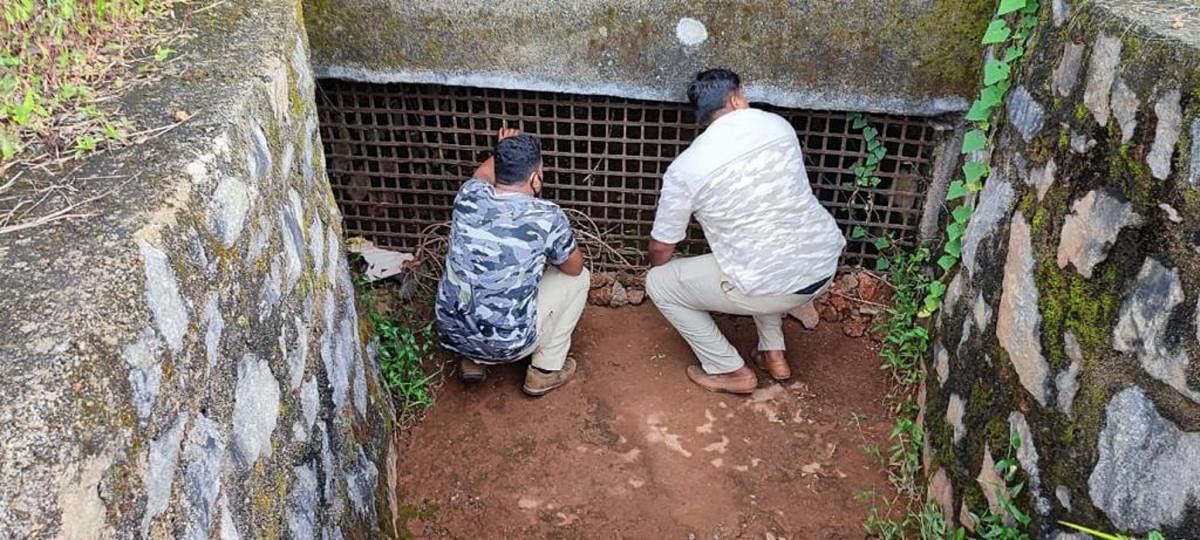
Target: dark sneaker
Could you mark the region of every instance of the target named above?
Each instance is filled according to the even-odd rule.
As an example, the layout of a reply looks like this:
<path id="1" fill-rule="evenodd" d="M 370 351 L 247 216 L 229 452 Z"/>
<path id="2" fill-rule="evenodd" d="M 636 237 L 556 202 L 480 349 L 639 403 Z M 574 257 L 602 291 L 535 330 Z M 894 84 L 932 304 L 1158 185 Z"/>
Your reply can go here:
<path id="1" fill-rule="evenodd" d="M 467 358 L 460 359 L 460 369 L 459 374 L 460 380 L 464 383 L 473 384 L 482 383 L 486 377 L 486 368 L 485 366 Z"/>
<path id="2" fill-rule="evenodd" d="M 522 391 L 528 395 L 536 397 L 541 396 L 565 384 L 574 374 L 576 370 L 576 362 L 572 357 L 568 356 L 561 370 L 551 372 L 544 372 L 531 366 L 527 368 L 526 376 Z"/>
<path id="3" fill-rule="evenodd" d="M 752 355 L 755 364 L 761 369 L 767 372 L 771 377 L 777 381 L 786 381 L 791 377 L 792 373 L 786 357 L 779 359 L 773 359 L 768 357 L 761 351 L 755 351 Z"/>
<path id="4" fill-rule="evenodd" d="M 754 392 L 757 387 L 757 377 L 749 367 L 743 366 L 737 370 L 729 373 L 714 375 L 707 374 L 700 366 L 693 365 L 687 367 L 687 375 L 693 382 L 709 391 L 716 392 L 723 392 L 737 394 L 749 394 Z"/>

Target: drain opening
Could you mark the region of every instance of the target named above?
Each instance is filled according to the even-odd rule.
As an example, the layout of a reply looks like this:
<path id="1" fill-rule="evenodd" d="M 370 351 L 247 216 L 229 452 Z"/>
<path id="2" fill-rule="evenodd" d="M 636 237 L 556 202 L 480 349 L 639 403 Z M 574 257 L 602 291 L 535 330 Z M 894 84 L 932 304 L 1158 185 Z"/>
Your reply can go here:
<path id="1" fill-rule="evenodd" d="M 460 185 L 489 153 L 497 129 L 517 127 L 541 137 L 546 172 L 543 196 L 564 206 L 582 211 L 598 225 L 610 243 L 641 253 L 648 239 L 663 175 L 671 162 L 699 133 L 688 105 L 599 96 L 417 84 L 376 84 L 321 79 L 317 97 L 326 165 L 348 236 L 363 236 L 379 246 L 402 250 L 416 248 L 426 227 L 450 220 L 452 202 Z M 798 131 L 813 192 L 839 223 L 848 239 L 854 226 L 862 226 L 872 235 L 894 234 L 900 245 L 912 246 L 919 223 L 935 140 L 934 130 L 925 118 L 893 115 L 869 115 L 888 151 L 876 174 L 883 181 L 876 187 L 854 187 L 853 167 L 865 154 L 863 140 L 840 112 L 761 107 L 784 116 Z M 842 258 L 842 267 L 873 266 L 879 254 L 870 241 L 850 239 Z M 693 221 L 679 252 L 696 255 L 707 250 L 701 228 Z M 630 259 L 633 265 L 644 265 L 640 255 Z M 622 270 L 627 268 L 600 266 L 597 270 Z"/>

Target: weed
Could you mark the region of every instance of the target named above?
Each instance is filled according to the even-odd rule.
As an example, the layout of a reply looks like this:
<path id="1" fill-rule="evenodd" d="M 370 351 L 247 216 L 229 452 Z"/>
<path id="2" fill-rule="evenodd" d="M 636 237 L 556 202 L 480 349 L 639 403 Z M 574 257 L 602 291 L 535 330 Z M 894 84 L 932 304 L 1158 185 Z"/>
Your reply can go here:
<path id="1" fill-rule="evenodd" d="M 38 145 L 42 158 L 50 158 L 62 152 L 80 154 L 94 151 L 106 143 L 124 140 L 121 120 L 109 118 L 95 106 L 109 96 L 121 69 L 137 62 L 134 55 L 153 34 L 153 23 L 168 13 L 174 5 L 188 0 L 10 0 L 0 3 L 0 97 L 0 166 L 22 157 L 31 145 Z M 160 44 L 152 51 L 155 59 L 164 60 L 174 51 Z"/>
<path id="2" fill-rule="evenodd" d="M 391 302 L 384 299 L 389 291 L 388 285 L 369 282 L 364 274 L 356 274 L 353 280 L 362 304 L 367 311 L 378 346 L 378 361 L 380 373 L 386 386 L 398 401 L 398 412 L 402 420 L 415 418 L 420 411 L 433 404 L 433 389 L 441 374 L 440 369 L 428 373 L 425 366 L 434 363 L 435 349 L 435 335 L 431 324 L 414 322 L 419 318 L 402 309 L 380 308 Z"/>
<path id="3" fill-rule="evenodd" d="M 372 311 L 370 315 L 379 345 L 379 368 L 386 385 L 400 401 L 400 410 L 402 414 L 413 412 L 419 407 L 426 407 L 432 404 L 432 394 L 430 388 L 430 383 L 434 376 L 426 373 L 422 365 L 431 355 L 431 345 L 433 341 L 432 327 L 428 326 L 415 330 L 388 315 Z"/>

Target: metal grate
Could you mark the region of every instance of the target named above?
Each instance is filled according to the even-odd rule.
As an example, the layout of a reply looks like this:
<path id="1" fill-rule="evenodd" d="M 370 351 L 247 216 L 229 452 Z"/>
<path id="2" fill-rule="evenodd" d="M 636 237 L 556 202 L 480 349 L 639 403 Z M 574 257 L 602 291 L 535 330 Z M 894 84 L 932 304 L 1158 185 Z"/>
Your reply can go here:
<path id="1" fill-rule="evenodd" d="M 574 94 L 408 84 L 374 84 L 322 79 L 318 92 L 319 115 L 328 171 L 348 235 L 361 235 L 386 248 L 414 248 L 424 227 L 448 220 L 458 186 L 489 153 L 497 129 L 515 126 L 541 137 L 546 170 L 544 195 L 566 207 L 579 209 L 593 219 L 614 245 L 643 248 L 649 235 L 662 176 L 670 163 L 699 132 L 689 107 L 682 104 Z M 864 153 L 862 137 L 849 126 L 845 113 L 764 107 L 789 119 L 802 143 L 812 188 L 848 234 L 858 224 L 874 235 L 893 233 L 901 245 L 911 245 L 917 228 L 934 141 L 934 130 L 924 118 L 869 114 L 888 151 L 879 168 L 880 186 L 855 189 L 852 169 Z M 871 266 L 878 253 L 869 241 L 851 240 L 842 258 L 843 266 Z M 702 230 L 694 223 L 680 249 L 687 254 L 706 250 Z"/>

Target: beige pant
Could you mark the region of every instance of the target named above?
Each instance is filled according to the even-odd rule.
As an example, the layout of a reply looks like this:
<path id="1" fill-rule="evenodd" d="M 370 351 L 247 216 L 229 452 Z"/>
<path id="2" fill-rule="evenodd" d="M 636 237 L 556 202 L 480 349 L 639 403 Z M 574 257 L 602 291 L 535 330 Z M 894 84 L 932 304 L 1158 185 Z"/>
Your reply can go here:
<path id="1" fill-rule="evenodd" d="M 586 268 L 579 276 L 570 276 L 553 267 L 547 267 L 539 287 L 537 302 L 537 342 L 521 357 L 532 353 L 531 365 L 547 371 L 556 371 L 562 368 L 570 349 L 572 333 L 585 307 L 590 286 L 590 274 Z"/>
<path id="2" fill-rule="evenodd" d="M 646 291 L 660 311 L 689 344 L 707 374 L 727 373 L 741 368 L 745 363 L 736 350 L 720 332 L 709 312 L 753 316 L 758 335 L 758 350 L 766 351 L 785 350 L 782 322 L 784 314 L 811 301 L 825 289 L 811 295 L 790 294 L 766 296 L 747 296 L 737 291 L 727 276 L 722 273 L 713 254 L 674 259 L 664 265 L 651 269 L 646 278 Z"/>

